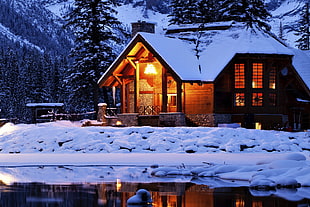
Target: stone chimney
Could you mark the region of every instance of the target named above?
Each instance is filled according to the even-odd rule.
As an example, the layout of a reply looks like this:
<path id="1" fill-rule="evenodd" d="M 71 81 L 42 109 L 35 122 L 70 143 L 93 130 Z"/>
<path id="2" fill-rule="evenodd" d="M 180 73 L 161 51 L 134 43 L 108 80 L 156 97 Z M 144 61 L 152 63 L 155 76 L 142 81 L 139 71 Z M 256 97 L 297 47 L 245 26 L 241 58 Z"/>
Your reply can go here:
<path id="1" fill-rule="evenodd" d="M 136 33 L 140 32 L 155 33 L 155 23 L 154 23 L 143 21 L 138 20 L 140 21 L 131 23 L 132 27 L 132 37 L 136 35 Z"/>

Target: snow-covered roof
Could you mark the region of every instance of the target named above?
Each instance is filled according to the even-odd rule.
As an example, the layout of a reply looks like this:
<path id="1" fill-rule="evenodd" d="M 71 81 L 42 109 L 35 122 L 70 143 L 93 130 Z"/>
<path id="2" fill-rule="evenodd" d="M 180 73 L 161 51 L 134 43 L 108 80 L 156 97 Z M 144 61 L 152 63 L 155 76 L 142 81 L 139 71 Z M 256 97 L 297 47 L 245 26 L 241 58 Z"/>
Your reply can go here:
<path id="1" fill-rule="evenodd" d="M 309 89 L 310 89 L 310 54 L 308 50 L 307 52 L 296 49 L 292 49 L 293 53 L 294 51 L 293 61 L 293 65 L 296 70 Z"/>
<path id="2" fill-rule="evenodd" d="M 149 33 L 139 33 L 144 39 L 148 43 L 153 47 L 156 51 L 164 60 L 175 72 L 183 80 L 201 80 L 200 74 L 198 70 L 199 64 L 196 57 L 191 50 L 190 46 L 181 40 L 176 38 L 169 38 L 162 35 L 157 35 Z"/>
<path id="3" fill-rule="evenodd" d="M 146 33 L 138 33 L 133 39 L 138 38 L 138 36 L 148 43 L 161 59 L 184 81 L 204 81 L 202 82 L 214 81 L 219 74 L 232 59 L 236 54 L 262 54 L 285 55 L 294 56 L 293 60 L 293 64 L 296 70 L 305 83 L 310 89 L 309 70 L 307 64 L 310 66 L 310 57 L 295 49 L 290 48 L 272 35 L 259 28 L 253 27 L 248 27 L 243 23 L 226 22 L 218 24 L 214 23 L 200 27 L 196 25 L 184 25 L 169 27 L 166 35 Z"/>
<path id="4" fill-rule="evenodd" d="M 182 80 L 214 81 L 217 76 L 236 54 L 270 54 L 291 55 L 295 54 L 288 47 L 270 35 L 257 28 L 248 28 L 243 24 L 237 23 L 239 24 L 230 23 L 230 28 L 221 30 L 211 28 L 217 27 L 228 27 L 227 23 L 224 25 L 211 24 L 212 27 L 205 26 L 205 30 L 202 32 L 185 32 L 168 34 L 167 36 L 145 33 L 140 33 L 145 40 L 151 45 L 166 62 L 179 75 Z M 180 26 L 180 28 L 189 28 L 188 24 L 186 27 Z M 173 30 L 178 30 L 174 25 Z"/>
<path id="5" fill-rule="evenodd" d="M 65 104 L 61 103 L 27 103 L 26 106 L 29 107 L 61 107 Z"/>

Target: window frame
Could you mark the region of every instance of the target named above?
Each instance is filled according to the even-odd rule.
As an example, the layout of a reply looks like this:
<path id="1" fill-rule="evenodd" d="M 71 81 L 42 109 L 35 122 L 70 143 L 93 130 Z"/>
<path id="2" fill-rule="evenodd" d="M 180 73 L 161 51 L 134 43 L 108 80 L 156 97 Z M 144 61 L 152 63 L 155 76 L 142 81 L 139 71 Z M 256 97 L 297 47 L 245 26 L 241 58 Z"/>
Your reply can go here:
<path id="1" fill-rule="evenodd" d="M 264 87 L 264 63 L 260 62 L 254 62 L 250 65 L 252 65 L 252 88 L 255 89 L 263 89 Z"/>
<path id="2" fill-rule="evenodd" d="M 237 89 L 245 89 L 246 87 L 246 83 L 245 68 L 245 64 L 243 63 L 235 63 L 234 66 L 234 88 Z"/>

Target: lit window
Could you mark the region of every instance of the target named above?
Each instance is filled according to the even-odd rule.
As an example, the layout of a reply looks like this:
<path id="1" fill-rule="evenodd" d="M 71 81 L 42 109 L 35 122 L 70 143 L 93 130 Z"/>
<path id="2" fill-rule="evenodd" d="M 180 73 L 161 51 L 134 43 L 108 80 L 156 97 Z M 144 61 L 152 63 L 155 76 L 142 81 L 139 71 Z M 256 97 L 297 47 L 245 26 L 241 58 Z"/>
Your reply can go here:
<path id="1" fill-rule="evenodd" d="M 253 201 L 252 203 L 252 207 L 263 207 L 263 205 L 262 201 Z"/>
<path id="2" fill-rule="evenodd" d="M 263 93 L 252 93 L 252 106 L 263 106 Z"/>
<path id="3" fill-rule="evenodd" d="M 172 95 L 170 96 L 169 105 L 172 106 L 176 106 L 177 104 L 176 95 Z"/>
<path id="4" fill-rule="evenodd" d="M 245 94 L 243 93 L 235 93 L 235 106 L 245 106 Z"/>
<path id="5" fill-rule="evenodd" d="M 235 88 L 245 88 L 245 77 L 244 64 L 235 64 Z"/>
<path id="6" fill-rule="evenodd" d="M 253 63 L 252 68 L 252 88 L 263 88 L 263 64 L 261 63 Z"/>
<path id="7" fill-rule="evenodd" d="M 272 89 L 276 89 L 276 70 L 273 66 L 273 69 L 272 67 L 269 73 L 269 88 Z"/>
<path id="8" fill-rule="evenodd" d="M 269 96 L 269 105 L 272 106 L 276 106 L 276 94 L 274 93 L 270 93 Z"/>
<path id="9" fill-rule="evenodd" d="M 237 198 L 236 201 L 235 206 L 238 207 L 244 207 L 245 206 L 245 202 L 244 199 L 241 198 Z"/>

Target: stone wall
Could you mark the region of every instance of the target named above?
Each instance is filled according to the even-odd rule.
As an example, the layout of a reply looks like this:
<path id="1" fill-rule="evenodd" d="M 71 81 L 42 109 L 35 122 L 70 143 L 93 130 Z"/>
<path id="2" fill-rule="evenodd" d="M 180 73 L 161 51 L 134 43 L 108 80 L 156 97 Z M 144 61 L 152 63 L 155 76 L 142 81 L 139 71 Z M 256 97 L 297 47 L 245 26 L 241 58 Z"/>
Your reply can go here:
<path id="1" fill-rule="evenodd" d="M 231 123 L 231 115 L 229 114 L 187 114 L 186 117 L 186 122 L 187 126 L 199 126 L 210 127 L 214 127 L 218 126 L 219 123 Z"/>
<path id="2" fill-rule="evenodd" d="M 118 114 L 117 117 L 118 115 L 118 120 L 122 122 L 125 126 L 137 126 L 139 125 L 138 120 L 138 118 L 139 114 L 137 113 L 125 113 L 123 114 Z"/>
<path id="3" fill-rule="evenodd" d="M 169 127 L 178 126 L 186 126 L 185 115 L 185 114 L 180 112 L 176 112 L 174 113 L 160 113 L 159 118 L 159 126 L 171 126 Z"/>
<path id="4" fill-rule="evenodd" d="M 138 119 L 139 126 L 152 126 L 156 127 L 159 126 L 159 116 L 157 115 L 140 115 L 139 114 Z"/>

